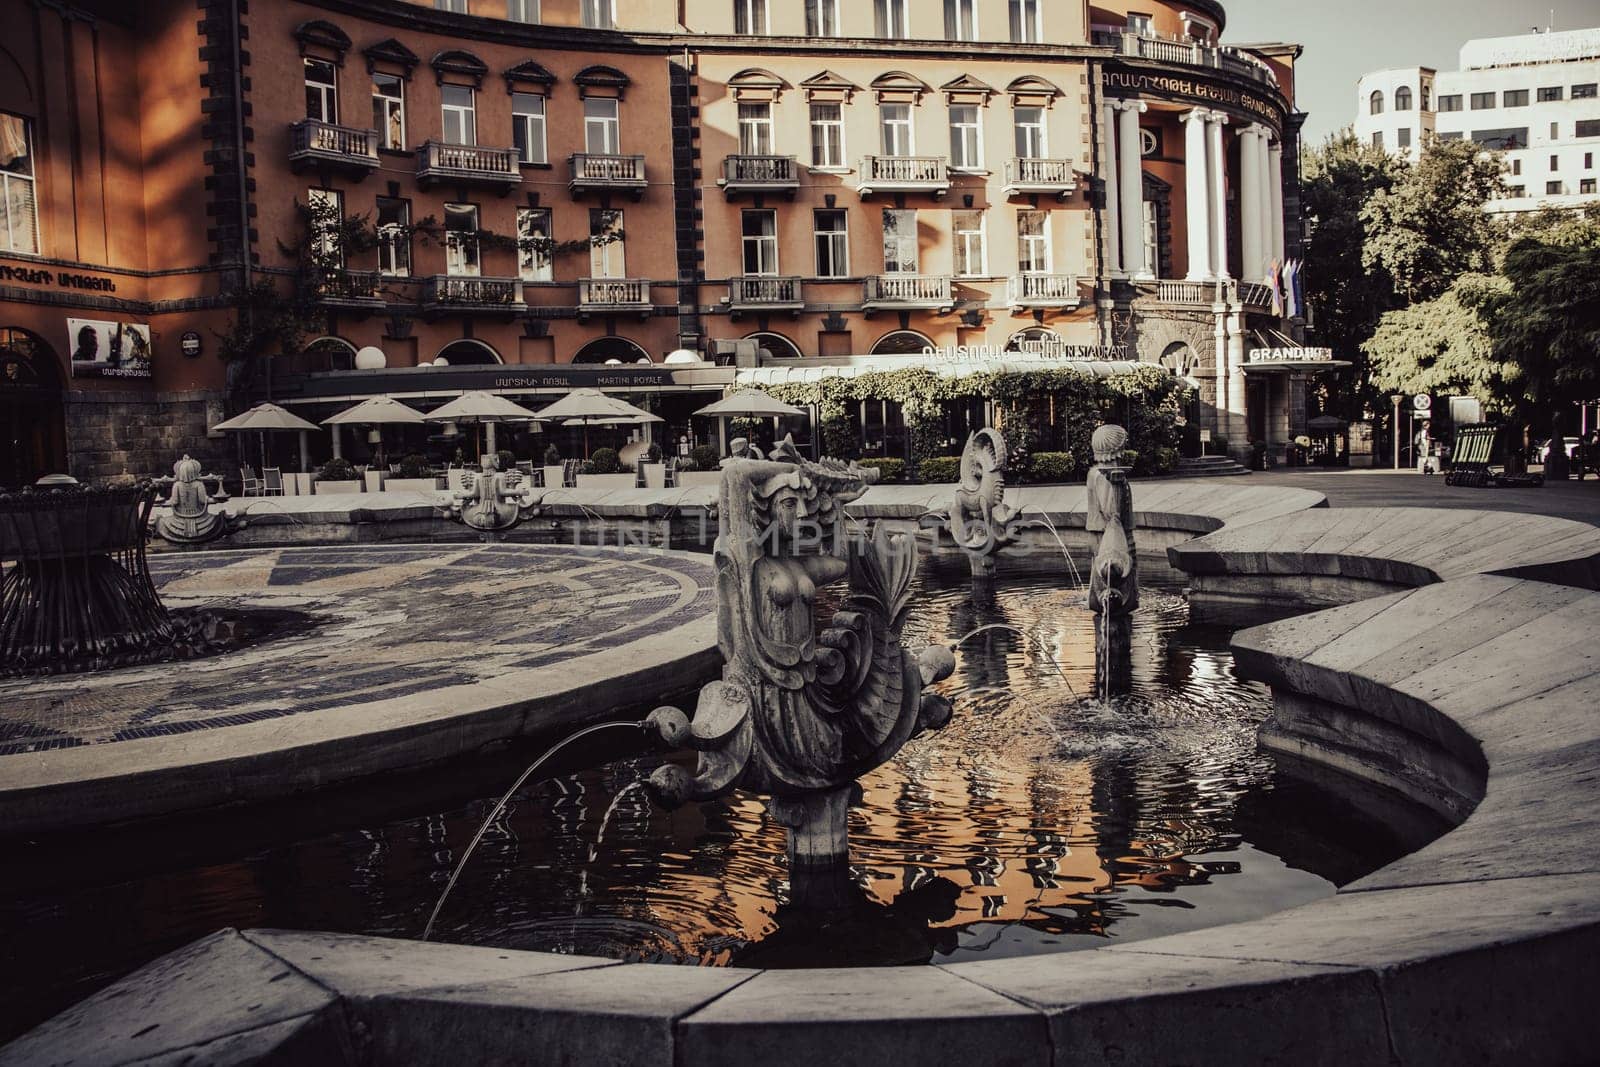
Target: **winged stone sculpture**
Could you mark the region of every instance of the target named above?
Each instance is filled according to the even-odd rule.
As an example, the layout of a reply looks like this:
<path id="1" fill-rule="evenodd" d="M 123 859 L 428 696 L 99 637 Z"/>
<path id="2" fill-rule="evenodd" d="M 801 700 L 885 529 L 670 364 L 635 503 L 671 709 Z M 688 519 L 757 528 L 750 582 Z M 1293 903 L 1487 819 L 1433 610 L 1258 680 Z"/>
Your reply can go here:
<path id="1" fill-rule="evenodd" d="M 985 428 L 969 435 L 961 457 L 959 480 L 950 506 L 945 511 L 931 511 L 920 517 L 923 528 L 943 527 L 967 556 L 974 577 L 992 577 L 995 566 L 994 558 L 999 549 L 1014 542 L 1018 535 L 1016 511 L 1004 502 L 1007 446 L 1003 436 L 994 428 Z"/>

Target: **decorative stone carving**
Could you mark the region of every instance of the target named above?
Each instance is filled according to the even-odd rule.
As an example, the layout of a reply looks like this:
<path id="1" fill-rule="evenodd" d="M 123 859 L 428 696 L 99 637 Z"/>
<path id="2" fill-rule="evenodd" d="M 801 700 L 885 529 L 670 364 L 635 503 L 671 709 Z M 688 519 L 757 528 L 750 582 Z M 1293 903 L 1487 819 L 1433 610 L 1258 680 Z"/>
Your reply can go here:
<path id="1" fill-rule="evenodd" d="M 520 520 L 523 507 L 527 505 L 526 488 L 522 483 L 521 472 L 517 470 L 499 471 L 497 458 L 493 453 L 481 456 L 479 473 L 465 475 L 461 488 L 452 492 L 448 510 L 451 518 L 477 530 L 491 532 L 510 528 Z"/>
<path id="2" fill-rule="evenodd" d="M 210 511 L 212 499 L 201 477 L 201 464 L 186 454 L 173 467 L 175 480 L 171 488 L 167 503 L 171 513 L 156 518 L 154 525 L 155 532 L 164 539 L 175 544 L 195 544 L 210 541 L 243 525 L 243 520 L 231 520 L 223 513 Z"/>
<path id="3" fill-rule="evenodd" d="M 943 726 L 952 714 L 949 701 L 923 687 L 950 675 L 955 660 L 948 646 L 931 646 L 914 657 L 899 641 L 917 564 L 915 538 L 878 529 L 869 539 L 846 537 L 844 505 L 862 495 L 877 473 L 833 460 L 806 461 L 787 437 L 767 459 L 739 459 L 724 465 L 720 489 L 720 532 L 714 548 L 719 646 L 725 662 L 722 678 L 703 687 L 692 721 L 675 707 L 652 711 L 646 725 L 672 747 L 690 746 L 700 753 L 694 773 L 672 764 L 656 769 L 646 785 L 664 807 L 713 798 L 736 788 L 768 794 L 773 816 L 787 828 L 793 899 L 825 906 L 838 903 L 847 859 L 846 814 L 858 777 L 892 757 L 913 735 Z M 847 575 L 850 593 L 825 630 L 816 631 L 815 591 Z"/>
<path id="4" fill-rule="evenodd" d="M 729 464 L 742 460 L 753 459 L 759 460 L 765 458 L 760 448 L 751 443 L 746 437 L 735 437 L 729 443 L 730 455 L 721 461 L 720 466 L 725 469 Z"/>
<path id="5" fill-rule="evenodd" d="M 1095 551 L 1090 570 L 1089 605 L 1097 616 L 1096 667 L 1097 687 L 1103 696 L 1126 691 L 1131 683 L 1131 612 L 1137 607 L 1139 596 L 1133 510 L 1125 456 L 1128 434 L 1122 427 L 1108 424 L 1095 429 L 1090 442 L 1096 460 L 1087 477 L 1086 530 L 1095 536 Z"/>
<path id="6" fill-rule="evenodd" d="M 969 435 L 961 457 L 960 473 L 953 500 L 947 511 L 926 513 L 920 520 L 924 528 L 943 526 L 967 556 L 973 578 L 991 578 L 994 573 L 994 558 L 999 549 L 1014 542 L 1018 536 L 1017 512 L 1004 503 L 1007 447 L 1003 437 L 996 429 L 986 428 Z"/>

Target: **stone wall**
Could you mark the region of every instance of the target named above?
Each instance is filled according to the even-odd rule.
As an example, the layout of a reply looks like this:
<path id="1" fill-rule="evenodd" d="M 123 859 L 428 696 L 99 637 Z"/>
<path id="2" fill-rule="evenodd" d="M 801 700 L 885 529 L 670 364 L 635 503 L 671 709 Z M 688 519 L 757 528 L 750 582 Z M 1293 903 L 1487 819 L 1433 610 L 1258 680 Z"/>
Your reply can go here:
<path id="1" fill-rule="evenodd" d="M 210 438 L 206 428 L 223 417 L 222 393 L 207 391 L 156 393 L 128 391 L 72 391 L 66 394 L 65 413 L 69 473 L 83 482 L 97 481 L 126 472 L 140 477 L 170 473 L 173 463 L 186 452 L 200 461 L 208 471 L 226 472 L 232 465 L 233 445 L 226 437 Z"/>

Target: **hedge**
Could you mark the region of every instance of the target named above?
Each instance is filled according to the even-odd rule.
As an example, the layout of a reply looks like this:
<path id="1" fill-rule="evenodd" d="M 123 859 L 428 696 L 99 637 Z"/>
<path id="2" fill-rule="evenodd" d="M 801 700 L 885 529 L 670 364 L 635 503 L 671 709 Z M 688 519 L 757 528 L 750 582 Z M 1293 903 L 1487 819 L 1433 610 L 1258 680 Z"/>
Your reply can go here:
<path id="1" fill-rule="evenodd" d="M 922 483 L 954 483 L 960 478 L 960 457 L 950 456 L 936 456 L 922 460 L 918 467 L 917 475 Z"/>
<path id="2" fill-rule="evenodd" d="M 862 468 L 876 468 L 880 472 L 879 484 L 902 482 L 906 472 L 906 461 L 897 458 L 881 457 L 874 457 L 857 461 Z"/>
<path id="3" fill-rule="evenodd" d="M 1050 484 L 1067 482 L 1073 479 L 1076 472 L 1074 456 L 1069 452 L 1046 452 L 1032 453 L 1030 465 L 1026 473 L 1028 482 L 1034 484 Z"/>

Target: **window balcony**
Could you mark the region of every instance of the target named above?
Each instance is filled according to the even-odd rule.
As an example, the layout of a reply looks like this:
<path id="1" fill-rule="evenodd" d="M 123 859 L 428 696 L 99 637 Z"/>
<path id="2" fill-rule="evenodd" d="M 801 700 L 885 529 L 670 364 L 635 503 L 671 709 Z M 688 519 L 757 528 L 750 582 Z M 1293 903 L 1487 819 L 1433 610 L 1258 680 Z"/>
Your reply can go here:
<path id="1" fill-rule="evenodd" d="M 457 313 L 516 315 L 525 306 L 519 297 L 516 279 L 489 277 L 449 275 L 435 275 L 425 279 L 421 303 L 424 315 L 429 317 Z"/>
<path id="2" fill-rule="evenodd" d="M 900 310 L 931 309 L 946 313 L 953 307 L 952 282 L 950 276 L 939 276 L 900 273 L 868 276 L 864 279 L 862 309 L 869 313 L 878 310 Z"/>
<path id="3" fill-rule="evenodd" d="M 757 193 L 783 193 L 792 199 L 799 186 L 797 160 L 793 155 L 730 155 L 723 159 L 723 175 L 717 182 L 729 199 L 742 192 Z"/>
<path id="4" fill-rule="evenodd" d="M 1004 195 L 1009 196 L 1033 194 L 1053 195 L 1059 200 L 1066 200 L 1076 189 L 1076 177 L 1070 159 L 1015 158 L 1005 162 L 1005 178 Z"/>
<path id="5" fill-rule="evenodd" d="M 516 149 L 452 144 L 430 140 L 417 149 L 417 181 L 423 188 L 442 183 L 467 183 L 494 187 L 505 193 L 522 181 Z"/>
<path id="6" fill-rule="evenodd" d="M 360 179 L 379 167 L 377 132 L 370 129 L 359 129 L 331 124 L 308 118 L 291 124 L 289 161 L 293 172 L 298 173 L 312 167 L 332 167 Z"/>
<path id="7" fill-rule="evenodd" d="M 1027 273 L 1013 276 L 1008 279 L 1007 292 L 1007 303 L 1016 311 L 1040 308 L 1074 308 L 1081 304 L 1077 278 L 1071 275 Z"/>
<path id="8" fill-rule="evenodd" d="M 1116 54 L 1159 62 L 1222 70 L 1251 79 L 1272 88 L 1278 88 L 1277 76 L 1265 62 L 1240 50 L 1224 46 L 1209 46 L 1193 40 L 1179 40 L 1127 32 L 1098 32 L 1093 33 L 1094 46 L 1111 48 Z"/>
<path id="9" fill-rule="evenodd" d="M 951 185 L 946 157 L 930 156 L 866 156 L 862 160 L 857 180 L 857 193 L 864 198 L 878 192 L 929 192 L 937 199 L 943 197 L 949 190 Z"/>
<path id="10" fill-rule="evenodd" d="M 778 310 L 786 310 L 798 313 L 804 306 L 802 279 L 796 276 L 738 276 L 730 279 L 730 291 L 729 302 L 730 310 L 736 315 L 742 312 L 764 312 Z"/>
<path id="11" fill-rule="evenodd" d="M 1138 283 L 1139 294 L 1144 297 L 1153 296 L 1157 303 L 1210 309 L 1213 305 L 1228 300 L 1230 282 L 1170 280 L 1160 280 L 1153 282 Z"/>
<path id="12" fill-rule="evenodd" d="M 326 268 L 308 272 L 304 279 L 304 292 L 309 299 L 319 305 L 330 309 L 361 312 L 370 312 L 383 309 L 386 303 L 380 291 L 381 277 L 378 271 L 352 271 L 339 268 Z"/>
<path id="13" fill-rule="evenodd" d="M 580 319 L 592 314 L 625 312 L 638 314 L 643 318 L 653 310 L 650 281 L 646 279 L 632 278 L 580 278 L 578 301 Z"/>
<path id="14" fill-rule="evenodd" d="M 575 198 L 587 191 L 603 192 L 628 191 L 634 200 L 640 200 L 647 186 L 644 155 L 577 153 L 570 157 L 571 176 L 568 189 Z"/>

